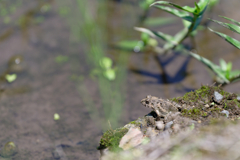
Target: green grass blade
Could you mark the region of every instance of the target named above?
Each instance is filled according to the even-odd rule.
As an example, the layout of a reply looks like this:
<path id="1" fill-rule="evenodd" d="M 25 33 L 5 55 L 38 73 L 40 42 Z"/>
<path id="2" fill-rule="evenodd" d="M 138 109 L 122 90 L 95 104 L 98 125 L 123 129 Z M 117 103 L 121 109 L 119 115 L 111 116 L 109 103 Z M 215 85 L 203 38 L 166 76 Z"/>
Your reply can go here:
<path id="1" fill-rule="evenodd" d="M 200 0 L 198 3 L 198 5 L 200 9 L 200 13 L 198 14 L 203 14 L 203 13 L 206 9 L 208 5 L 209 1 L 210 0 Z"/>
<path id="2" fill-rule="evenodd" d="M 183 29 L 176 34 L 173 38 L 172 41 L 176 43 L 173 44 L 178 44 L 179 41 L 185 37 L 188 32 L 188 30 L 189 29 L 185 28 Z"/>
<path id="3" fill-rule="evenodd" d="M 152 37 L 155 38 L 157 37 L 163 39 L 163 40 L 168 42 L 172 42 L 173 37 L 171 35 L 165 34 L 161 32 L 152 31 L 148 29 L 144 28 L 136 27 L 134 27 L 134 29 L 141 32 L 146 33 Z"/>
<path id="4" fill-rule="evenodd" d="M 225 19 L 229 20 L 234 23 L 238 25 L 239 26 L 240 26 L 240 22 L 238 22 L 234 20 L 227 17 L 221 16 L 219 16 Z"/>
<path id="5" fill-rule="evenodd" d="M 171 5 L 177 8 L 190 13 L 194 13 L 195 12 L 195 8 L 190 8 L 192 7 L 186 6 L 182 7 L 178 5 L 171 2 L 165 1 L 158 1 L 150 5 L 151 6 L 167 5 Z"/>
<path id="6" fill-rule="evenodd" d="M 227 69 L 227 63 L 222 59 L 220 59 L 220 66 L 223 71 L 226 71 Z"/>
<path id="7" fill-rule="evenodd" d="M 181 18 L 190 22 L 192 22 L 193 19 L 187 12 L 183 11 L 179 11 L 179 10 L 164 6 L 156 6 L 156 8 L 158 8 L 167 12 L 171 14 Z"/>
<path id="8" fill-rule="evenodd" d="M 232 69 L 232 62 L 228 62 L 227 65 L 226 71 L 227 69 L 227 71 L 231 71 Z"/>
<path id="9" fill-rule="evenodd" d="M 217 23 L 222 26 L 231 30 L 232 31 L 237 33 L 240 34 L 240 27 L 236 25 L 227 23 L 225 23 L 215 20 L 209 18 L 210 20 L 216 23 Z"/>
<path id="10" fill-rule="evenodd" d="M 116 44 L 116 46 L 127 50 L 133 50 L 137 45 L 140 49 L 140 51 L 143 47 L 143 41 L 142 44 L 140 42 L 142 41 L 136 40 L 127 40 L 125 41 L 121 41 Z"/>
<path id="11" fill-rule="evenodd" d="M 195 5 L 196 9 L 195 11 L 198 15 L 201 11 L 201 10 L 197 3 L 195 1 Z"/>
<path id="12" fill-rule="evenodd" d="M 198 17 L 195 22 L 193 27 L 192 31 L 196 30 L 199 25 L 201 22 L 203 16 L 201 15 L 199 16 Z"/>
<path id="13" fill-rule="evenodd" d="M 171 5 L 179 9 L 190 13 L 199 15 L 203 14 L 203 13 L 207 7 L 207 6 L 209 2 L 209 0 L 201 0 L 197 3 L 195 3 L 195 7 L 194 8 L 187 6 L 182 7 L 178 5 L 171 2 L 165 1 L 158 1 L 150 5 L 151 6 L 156 6 L 167 5 Z"/>
<path id="14" fill-rule="evenodd" d="M 240 74 L 240 70 L 233 70 L 235 71 L 231 71 L 230 74 L 230 79 L 232 79 L 239 78 Z"/>
<path id="15" fill-rule="evenodd" d="M 212 32 L 213 32 L 223 38 L 228 42 L 237 48 L 240 49 L 240 42 L 237 40 L 233 38 L 231 38 L 231 37 L 219 32 L 213 30 L 209 28 L 208 29 Z"/>
<path id="16" fill-rule="evenodd" d="M 144 25 L 151 26 L 159 26 L 171 24 L 176 22 L 176 18 L 174 17 L 156 17 L 152 18 L 154 17 L 150 17 L 148 18 L 144 21 Z"/>
<path id="17" fill-rule="evenodd" d="M 223 72 L 219 66 L 213 63 L 209 60 L 197 54 L 190 52 L 189 53 L 190 55 L 204 64 L 211 70 L 215 73 L 217 74 L 217 76 L 221 78 L 225 83 L 229 83 L 229 80 L 227 79 L 226 78 L 223 73 Z"/>

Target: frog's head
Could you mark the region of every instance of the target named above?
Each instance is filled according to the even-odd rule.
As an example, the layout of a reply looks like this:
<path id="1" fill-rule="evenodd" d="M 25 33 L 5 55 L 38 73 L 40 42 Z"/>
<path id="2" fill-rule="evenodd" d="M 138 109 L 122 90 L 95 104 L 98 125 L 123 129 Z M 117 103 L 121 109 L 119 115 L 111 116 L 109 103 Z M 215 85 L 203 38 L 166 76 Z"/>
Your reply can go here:
<path id="1" fill-rule="evenodd" d="M 142 99 L 141 101 L 142 105 L 143 105 L 148 108 L 153 108 L 155 102 L 154 97 L 150 96 L 152 95 L 147 95 L 146 98 Z"/>

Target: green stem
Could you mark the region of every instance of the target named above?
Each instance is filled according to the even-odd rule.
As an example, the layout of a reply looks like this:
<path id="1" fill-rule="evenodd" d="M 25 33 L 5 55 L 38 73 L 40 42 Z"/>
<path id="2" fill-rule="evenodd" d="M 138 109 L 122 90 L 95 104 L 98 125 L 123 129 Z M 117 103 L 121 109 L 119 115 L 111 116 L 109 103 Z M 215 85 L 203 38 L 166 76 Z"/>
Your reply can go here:
<path id="1" fill-rule="evenodd" d="M 158 47 L 154 49 L 155 52 L 161 55 L 165 54 L 168 51 L 174 49 L 186 39 L 192 32 L 196 24 L 196 22 L 199 17 L 199 15 L 194 15 L 193 21 L 190 26 L 188 30 L 186 31 L 188 32 L 184 31 L 187 29 L 185 27 L 182 31 L 181 31 L 176 34 L 175 36 L 176 38 L 176 35 L 181 33 L 182 32 L 186 32 L 186 34 L 184 34 L 178 38 L 177 37 L 177 41 L 174 43 L 172 43 L 172 45 L 166 48 L 160 48 Z"/>

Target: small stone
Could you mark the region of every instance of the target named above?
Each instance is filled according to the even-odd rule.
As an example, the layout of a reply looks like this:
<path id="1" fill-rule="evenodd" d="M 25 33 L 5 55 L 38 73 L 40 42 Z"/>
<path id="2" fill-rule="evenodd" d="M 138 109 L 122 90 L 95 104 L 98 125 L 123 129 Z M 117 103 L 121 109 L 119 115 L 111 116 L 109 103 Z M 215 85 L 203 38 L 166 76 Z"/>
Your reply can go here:
<path id="1" fill-rule="evenodd" d="M 240 101 L 240 96 L 237 96 L 237 100 Z"/>
<path id="2" fill-rule="evenodd" d="M 215 91 L 214 92 L 214 99 L 218 102 L 220 102 L 221 101 L 223 97 L 219 92 Z"/>
<path id="3" fill-rule="evenodd" d="M 173 123 L 173 121 L 171 121 L 167 123 L 166 124 L 164 128 L 164 130 L 166 130 L 172 127 Z"/>
<path id="4" fill-rule="evenodd" d="M 209 104 L 205 104 L 204 107 L 208 108 L 209 106 L 210 108 Z"/>
<path id="5" fill-rule="evenodd" d="M 229 117 L 229 112 L 226 110 L 224 110 L 220 113 L 223 113 L 227 116 L 225 117 Z"/>
<path id="6" fill-rule="evenodd" d="M 164 129 L 164 125 L 165 126 L 163 122 L 164 121 L 157 121 L 155 122 L 156 124 L 157 129 L 161 130 Z"/>
<path id="7" fill-rule="evenodd" d="M 135 147 L 141 144 L 142 142 L 143 137 L 143 133 L 137 128 L 130 128 L 128 132 L 123 136 L 119 144 L 119 147 L 123 149 L 123 150 L 127 150 L 131 148 Z"/>

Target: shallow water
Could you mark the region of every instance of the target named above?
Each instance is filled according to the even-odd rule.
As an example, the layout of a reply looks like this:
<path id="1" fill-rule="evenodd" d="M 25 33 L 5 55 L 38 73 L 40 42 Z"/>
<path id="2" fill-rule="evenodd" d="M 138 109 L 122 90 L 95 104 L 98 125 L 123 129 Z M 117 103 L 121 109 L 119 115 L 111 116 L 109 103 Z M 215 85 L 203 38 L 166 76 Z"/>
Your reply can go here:
<path id="1" fill-rule="evenodd" d="M 0 117 L 1 125 L 0 148 L 9 141 L 13 141 L 18 147 L 18 153 L 11 158 L 15 159 L 56 159 L 60 157 L 64 159 L 98 159 L 99 154 L 96 148 L 102 134 L 102 127 L 97 118 L 103 119 L 103 112 L 102 101 L 98 87 L 98 82 L 90 77 L 92 67 L 87 58 L 85 47 L 81 41 L 76 41 L 71 35 L 70 27 L 73 20 L 65 16 L 60 16 L 59 11 L 60 4 L 55 1 L 36 1 L 22 0 L 23 4 L 19 5 L 14 13 L 10 16 L 12 21 L 7 24 L 0 20 L 0 52 L 0 70 L 2 74 L 8 68 L 8 61 L 12 56 L 21 54 L 24 58 L 24 69 L 21 73 L 17 73 L 17 78 L 13 83 L 1 82 L 0 105 Z M 140 100 L 149 94 L 164 98 L 169 98 L 182 95 L 187 92 L 197 88 L 202 84 L 213 84 L 209 72 L 200 62 L 182 55 L 172 54 L 160 58 L 164 68 L 160 68 L 158 64 L 151 54 L 128 52 L 124 58 L 128 58 L 126 69 L 122 69 L 124 74 L 121 85 L 122 100 L 117 101 L 122 103 L 122 110 L 119 114 L 121 118 L 117 127 L 146 114 L 149 110 L 140 105 Z M 136 18 L 141 11 L 136 11 L 135 1 L 124 1 L 120 2 L 108 1 L 108 21 L 105 38 L 109 42 L 115 42 L 125 39 L 136 39 L 140 35 L 132 29 L 137 23 Z M 239 51 L 212 33 L 201 30 L 195 39 L 198 54 L 202 55 L 216 63 L 218 63 L 220 57 L 233 62 L 233 69 L 240 69 Z M 221 2 L 220 7 L 216 7 L 211 17 L 220 20 L 217 16 L 218 14 L 238 20 L 236 8 L 239 8 L 240 3 L 227 4 Z M 174 23 L 153 28 L 168 33 L 176 32 L 183 26 L 179 23 Z M 116 60 L 123 51 L 109 47 L 105 47 L 108 56 Z M 239 93 L 239 82 L 225 87 L 227 91 Z M 218 30 L 238 38 L 234 33 L 230 32 L 219 26 L 210 23 Z M 89 110 L 88 105 L 96 107 L 100 117 L 96 117 Z M 171 16 L 168 14 L 154 10 L 150 13 L 155 16 Z M 68 61 L 56 62 L 58 55 L 68 56 Z M 51 6 L 50 11 L 42 12 L 43 2 Z M 60 120 L 56 121 L 52 118 L 55 112 L 60 115 Z M 77 75 L 79 79 L 74 79 L 71 75 Z M 22 23 L 16 23 L 21 16 Z M 187 39 L 184 44 L 192 44 Z M 182 5 L 190 2 L 181 1 Z M 90 1 L 94 5 L 96 1 Z M 224 10 L 222 6 L 228 6 Z"/>

